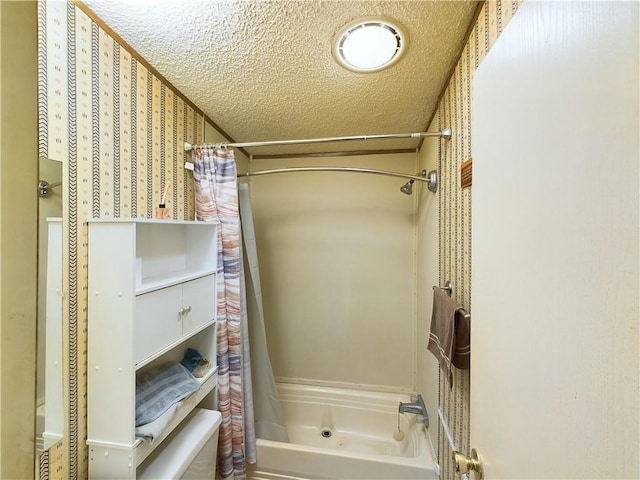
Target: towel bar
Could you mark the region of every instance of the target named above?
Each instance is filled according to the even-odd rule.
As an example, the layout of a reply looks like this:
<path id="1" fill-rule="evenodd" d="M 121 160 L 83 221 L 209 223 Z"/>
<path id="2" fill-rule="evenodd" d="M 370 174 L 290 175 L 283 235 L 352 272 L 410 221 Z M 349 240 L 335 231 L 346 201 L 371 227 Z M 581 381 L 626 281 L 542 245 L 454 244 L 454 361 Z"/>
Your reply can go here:
<path id="1" fill-rule="evenodd" d="M 451 297 L 453 288 L 452 283 L 449 279 L 445 284 L 445 285 L 446 286 L 442 287 L 433 286 L 433 289 L 438 288 L 439 288 L 447 292 L 447 294 Z M 465 311 L 467 310 L 461 309 L 461 312 L 465 319 L 469 319 L 470 321 L 471 316 L 470 314 Z"/>

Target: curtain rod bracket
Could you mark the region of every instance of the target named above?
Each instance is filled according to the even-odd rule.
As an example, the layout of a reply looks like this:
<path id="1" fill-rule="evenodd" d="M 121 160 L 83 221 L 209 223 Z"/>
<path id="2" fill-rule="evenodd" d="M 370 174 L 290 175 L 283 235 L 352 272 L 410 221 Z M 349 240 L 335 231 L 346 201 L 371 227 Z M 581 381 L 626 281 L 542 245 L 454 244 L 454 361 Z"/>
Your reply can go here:
<path id="1" fill-rule="evenodd" d="M 436 170 L 432 170 L 427 173 L 426 170 L 423 170 L 421 175 L 427 178 L 427 187 L 429 191 L 433 193 L 437 192 L 438 184 L 438 177 L 437 172 Z"/>
<path id="2" fill-rule="evenodd" d="M 38 184 L 39 198 L 47 198 L 51 193 L 51 189 L 62 185 L 62 181 L 51 183 L 45 180 L 39 180 Z"/>

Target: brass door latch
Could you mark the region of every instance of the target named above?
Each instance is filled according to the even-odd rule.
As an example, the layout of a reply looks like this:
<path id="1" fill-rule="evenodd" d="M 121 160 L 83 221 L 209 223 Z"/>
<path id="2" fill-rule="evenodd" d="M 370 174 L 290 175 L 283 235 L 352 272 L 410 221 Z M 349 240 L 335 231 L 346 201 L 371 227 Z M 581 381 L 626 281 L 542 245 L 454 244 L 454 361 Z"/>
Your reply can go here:
<path id="1" fill-rule="evenodd" d="M 455 450 L 452 454 L 452 458 L 456 468 L 456 473 L 460 475 L 475 471 L 475 478 L 478 480 L 483 480 L 483 468 L 478 453 L 474 447 L 471 451 L 471 456 L 469 457 Z"/>

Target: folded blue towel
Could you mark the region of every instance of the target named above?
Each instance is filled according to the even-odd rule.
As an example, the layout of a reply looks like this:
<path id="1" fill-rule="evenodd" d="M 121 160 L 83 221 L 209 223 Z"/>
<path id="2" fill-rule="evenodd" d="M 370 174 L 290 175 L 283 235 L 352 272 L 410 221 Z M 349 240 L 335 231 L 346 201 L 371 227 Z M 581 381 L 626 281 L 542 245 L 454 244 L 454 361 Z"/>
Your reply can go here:
<path id="1" fill-rule="evenodd" d="M 169 407 L 166 411 L 153 421 L 140 426 L 136 426 L 135 433 L 136 438 L 141 438 L 150 444 L 153 444 L 156 439 L 161 436 L 167 426 L 173 418 L 177 410 L 184 402 L 177 402 Z"/>
<path id="2" fill-rule="evenodd" d="M 143 425 L 155 420 L 174 404 L 182 400 L 200 388 L 200 384 L 183 365 L 173 362 L 156 367 L 151 368 L 138 373 L 136 377 L 136 426 Z"/>

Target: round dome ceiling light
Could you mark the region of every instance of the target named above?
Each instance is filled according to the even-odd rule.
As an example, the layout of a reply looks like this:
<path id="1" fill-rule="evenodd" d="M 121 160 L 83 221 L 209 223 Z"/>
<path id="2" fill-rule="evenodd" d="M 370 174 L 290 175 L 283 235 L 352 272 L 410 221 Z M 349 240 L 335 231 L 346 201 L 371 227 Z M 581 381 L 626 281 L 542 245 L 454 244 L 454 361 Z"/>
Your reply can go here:
<path id="1" fill-rule="evenodd" d="M 398 25 L 386 19 L 376 17 L 359 19 L 349 24 L 340 31 L 333 44 L 333 55 L 337 62 L 344 67 L 355 72 L 373 72 L 389 67 L 399 60 L 406 46 L 406 36 Z"/>

